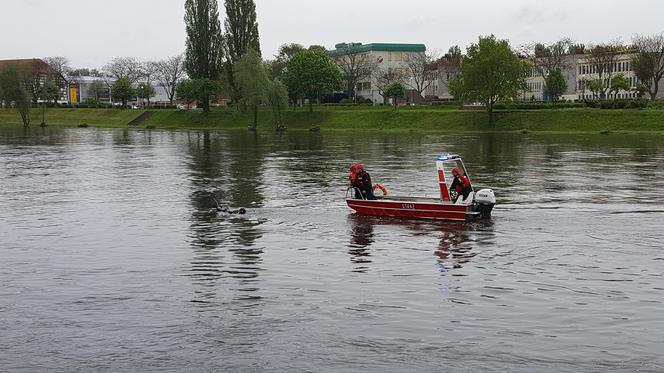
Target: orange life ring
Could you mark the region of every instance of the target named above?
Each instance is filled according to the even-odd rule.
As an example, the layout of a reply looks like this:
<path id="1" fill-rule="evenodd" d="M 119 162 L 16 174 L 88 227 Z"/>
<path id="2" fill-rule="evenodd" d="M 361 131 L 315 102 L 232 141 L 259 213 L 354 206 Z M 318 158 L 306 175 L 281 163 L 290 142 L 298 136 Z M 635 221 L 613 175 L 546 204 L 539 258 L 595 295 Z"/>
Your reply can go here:
<path id="1" fill-rule="evenodd" d="M 383 185 L 379 184 L 374 184 L 372 188 L 374 192 L 376 189 L 380 189 L 383 194 L 383 196 L 387 196 L 388 195 L 388 191 L 387 190 Z"/>

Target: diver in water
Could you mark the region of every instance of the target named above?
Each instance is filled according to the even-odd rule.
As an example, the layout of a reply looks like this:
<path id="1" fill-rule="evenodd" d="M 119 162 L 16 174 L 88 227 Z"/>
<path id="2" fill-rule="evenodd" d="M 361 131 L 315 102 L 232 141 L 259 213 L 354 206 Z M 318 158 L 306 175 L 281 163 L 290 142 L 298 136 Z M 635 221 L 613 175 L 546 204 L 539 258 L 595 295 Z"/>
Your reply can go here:
<path id="1" fill-rule="evenodd" d="M 215 210 L 222 213 L 229 214 L 236 214 L 243 215 L 247 212 L 245 208 L 234 209 L 230 209 L 230 208 L 225 206 L 221 206 L 216 198 L 214 196 L 212 197 L 215 203 Z"/>

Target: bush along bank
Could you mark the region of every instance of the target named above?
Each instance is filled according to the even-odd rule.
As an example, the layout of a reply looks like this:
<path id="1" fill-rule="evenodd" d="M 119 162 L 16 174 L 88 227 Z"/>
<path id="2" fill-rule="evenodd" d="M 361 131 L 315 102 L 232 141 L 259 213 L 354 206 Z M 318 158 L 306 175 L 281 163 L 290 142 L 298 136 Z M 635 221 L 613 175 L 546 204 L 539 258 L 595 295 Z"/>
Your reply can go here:
<path id="1" fill-rule="evenodd" d="M 573 101 L 561 101 L 557 102 L 545 101 L 521 102 L 501 102 L 494 105 L 494 109 L 499 110 L 532 110 L 555 109 L 588 108 L 611 109 L 638 109 L 651 108 L 656 109 L 660 108 L 660 102 L 641 99 L 617 99 L 615 100 L 595 100 Z"/>

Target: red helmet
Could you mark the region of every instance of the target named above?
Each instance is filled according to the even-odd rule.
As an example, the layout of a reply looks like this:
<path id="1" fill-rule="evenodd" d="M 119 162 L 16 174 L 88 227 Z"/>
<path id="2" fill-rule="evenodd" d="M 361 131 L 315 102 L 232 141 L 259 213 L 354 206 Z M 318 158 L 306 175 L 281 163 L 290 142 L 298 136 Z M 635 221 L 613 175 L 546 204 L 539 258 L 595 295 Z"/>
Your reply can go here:
<path id="1" fill-rule="evenodd" d="M 460 172 L 459 168 L 455 167 L 452 170 L 452 174 L 455 175 L 459 175 L 460 173 Z"/>

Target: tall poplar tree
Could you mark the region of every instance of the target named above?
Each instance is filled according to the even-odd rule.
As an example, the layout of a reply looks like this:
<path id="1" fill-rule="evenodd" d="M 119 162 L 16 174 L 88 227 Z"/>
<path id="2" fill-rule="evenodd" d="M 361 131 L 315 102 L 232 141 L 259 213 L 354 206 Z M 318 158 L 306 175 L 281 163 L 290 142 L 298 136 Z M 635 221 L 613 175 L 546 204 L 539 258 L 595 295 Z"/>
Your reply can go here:
<path id="1" fill-rule="evenodd" d="M 192 80 L 216 80 L 221 76 L 223 64 L 222 60 L 223 56 L 224 44 L 219 16 L 217 0 L 185 0 L 185 22 L 187 35 L 184 67 Z M 202 105 L 205 112 L 209 112 L 209 102 L 210 96 L 209 92 L 201 92 Z"/>
<path id="2" fill-rule="evenodd" d="M 227 81 L 231 96 L 234 102 L 238 102 L 241 97 L 241 92 L 234 78 L 234 64 L 245 54 L 251 50 L 257 52 L 260 56 L 260 48 L 258 26 L 256 14 L 256 6 L 254 0 L 225 0 L 226 19 L 224 24 L 226 37 L 224 42 L 227 61 L 225 68 Z"/>

